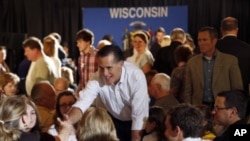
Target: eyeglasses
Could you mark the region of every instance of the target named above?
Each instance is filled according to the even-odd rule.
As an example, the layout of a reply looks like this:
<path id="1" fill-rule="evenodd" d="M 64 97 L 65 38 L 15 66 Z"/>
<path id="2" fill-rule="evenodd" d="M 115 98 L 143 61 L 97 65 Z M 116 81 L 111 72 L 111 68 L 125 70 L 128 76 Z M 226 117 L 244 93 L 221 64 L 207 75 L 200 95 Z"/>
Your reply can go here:
<path id="1" fill-rule="evenodd" d="M 71 102 L 73 103 L 64 103 L 60 105 L 59 104 L 60 108 L 64 108 L 64 109 L 68 107 L 73 107 L 71 106 L 75 103 Z"/>
<path id="2" fill-rule="evenodd" d="M 225 110 L 226 108 L 226 110 L 231 108 L 233 107 L 220 107 L 214 106 L 213 110 L 216 112 L 220 110 Z"/>

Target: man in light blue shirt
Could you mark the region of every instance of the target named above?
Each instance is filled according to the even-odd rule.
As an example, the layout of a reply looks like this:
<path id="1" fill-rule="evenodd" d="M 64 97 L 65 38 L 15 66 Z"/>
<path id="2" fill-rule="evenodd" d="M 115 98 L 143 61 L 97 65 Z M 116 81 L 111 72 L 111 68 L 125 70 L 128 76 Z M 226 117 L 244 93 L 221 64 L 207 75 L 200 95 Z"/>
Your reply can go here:
<path id="1" fill-rule="evenodd" d="M 146 79 L 144 74 L 141 69 L 132 64 L 125 61 L 123 55 L 122 50 L 118 46 L 110 45 L 104 47 L 97 52 L 99 69 L 95 74 L 92 79 L 88 82 L 85 88 L 79 94 L 80 98 L 77 102 L 73 107 L 69 114 L 69 119 L 72 123 L 76 123 L 80 119 L 87 108 L 91 105 L 95 98 L 99 95 L 108 112 L 109 112 L 112 118 L 116 128 L 118 136 L 121 141 L 139 141 L 141 137 L 140 136 L 140 132 L 143 128 L 144 122 L 148 116 L 149 106 L 149 96 L 148 98 Z"/>

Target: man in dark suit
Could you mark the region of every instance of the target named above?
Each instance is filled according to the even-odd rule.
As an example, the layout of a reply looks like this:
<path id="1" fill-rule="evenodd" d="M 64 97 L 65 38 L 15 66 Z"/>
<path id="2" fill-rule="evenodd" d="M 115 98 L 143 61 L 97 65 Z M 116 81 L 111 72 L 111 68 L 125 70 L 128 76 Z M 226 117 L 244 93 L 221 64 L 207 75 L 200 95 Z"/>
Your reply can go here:
<path id="1" fill-rule="evenodd" d="M 153 68 L 159 72 L 164 73 L 170 76 L 172 72 L 172 71 L 177 65 L 174 58 L 174 52 L 177 47 L 183 44 L 186 38 L 184 30 L 180 28 L 174 28 L 171 32 L 170 36 L 171 40 L 171 42 L 170 46 L 164 47 L 159 50 L 155 59 L 155 61 L 153 67 Z"/>
<path id="2" fill-rule="evenodd" d="M 239 67 L 240 69 L 243 81 L 244 90 L 247 92 L 249 92 L 248 88 L 248 84 L 250 84 L 250 54 L 249 56 L 250 50 L 250 45 L 238 39 L 237 40 L 238 26 L 238 20 L 232 17 L 227 17 L 223 19 L 221 23 L 221 30 L 222 38 L 219 40 L 218 41 L 216 45 L 217 49 L 221 51 L 222 52 L 230 54 L 238 58 Z"/>
<path id="3" fill-rule="evenodd" d="M 157 53 L 161 48 L 162 46 L 161 45 L 163 41 L 163 39 L 165 35 L 165 29 L 163 27 L 159 27 L 155 32 L 155 40 L 152 44 L 150 50 L 150 51 L 155 59 L 157 55 Z"/>
<path id="4" fill-rule="evenodd" d="M 221 23 L 221 30 L 222 38 L 219 40 L 218 41 L 216 45 L 217 49 L 221 51 L 222 52 L 230 54 L 235 56 L 238 60 L 240 71 L 242 76 L 244 91 L 245 89 L 246 93 L 250 94 L 249 90 L 250 78 L 250 54 L 249 56 L 250 49 L 250 45 L 238 39 L 237 40 L 238 26 L 238 22 L 236 18 L 231 17 L 227 17 L 223 19 Z M 248 103 L 248 111 L 247 115 L 249 115 L 250 111 L 250 100 Z"/>

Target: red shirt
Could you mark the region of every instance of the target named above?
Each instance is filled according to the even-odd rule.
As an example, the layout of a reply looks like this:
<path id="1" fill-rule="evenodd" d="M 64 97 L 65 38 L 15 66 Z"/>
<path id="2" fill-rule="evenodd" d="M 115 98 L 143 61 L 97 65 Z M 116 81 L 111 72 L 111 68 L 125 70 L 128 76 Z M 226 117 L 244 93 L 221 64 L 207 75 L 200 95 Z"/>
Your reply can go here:
<path id="1" fill-rule="evenodd" d="M 79 84 L 83 87 L 85 87 L 86 84 L 93 74 L 98 70 L 97 53 L 98 50 L 92 47 L 90 51 L 90 52 L 83 54 L 85 53 L 81 53 L 81 54 L 78 59 L 78 71 L 80 78 Z"/>

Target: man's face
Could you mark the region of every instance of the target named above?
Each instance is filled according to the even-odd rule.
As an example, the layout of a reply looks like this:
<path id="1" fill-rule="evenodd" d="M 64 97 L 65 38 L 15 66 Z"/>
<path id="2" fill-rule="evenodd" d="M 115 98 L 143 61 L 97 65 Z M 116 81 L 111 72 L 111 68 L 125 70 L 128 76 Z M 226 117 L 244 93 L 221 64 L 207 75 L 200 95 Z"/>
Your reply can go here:
<path id="1" fill-rule="evenodd" d="M 39 51 L 37 50 L 39 49 L 32 49 L 28 47 L 25 47 L 24 50 L 24 54 L 27 58 L 28 60 L 32 61 L 36 61 L 37 59 L 37 55 Z"/>
<path id="2" fill-rule="evenodd" d="M 202 31 L 204 32 L 199 32 L 198 35 L 198 43 L 200 50 L 200 52 L 204 54 L 206 56 L 210 56 L 214 54 L 216 41 L 217 41 L 216 39 L 212 39 L 210 36 L 208 31 Z"/>
<path id="3" fill-rule="evenodd" d="M 123 62 L 124 61 L 116 62 L 116 61 L 113 54 L 112 53 L 107 56 L 103 57 L 99 57 L 98 59 L 99 69 L 100 75 L 104 77 L 106 83 L 109 84 L 116 84 L 120 79 L 122 70 Z"/>
<path id="4" fill-rule="evenodd" d="M 160 43 L 162 42 L 165 34 L 162 32 L 157 32 L 156 35 L 157 42 Z"/>
<path id="5" fill-rule="evenodd" d="M 77 42 L 77 46 L 80 52 L 85 52 L 90 46 L 90 41 L 85 41 L 81 39 L 78 39 Z"/>
<path id="6" fill-rule="evenodd" d="M 231 114 L 232 108 L 226 107 L 224 103 L 225 103 L 225 98 L 223 97 L 217 96 L 215 101 L 214 108 L 212 112 L 212 113 L 214 116 L 214 120 L 215 124 L 224 125 L 228 125 L 228 120 Z"/>

